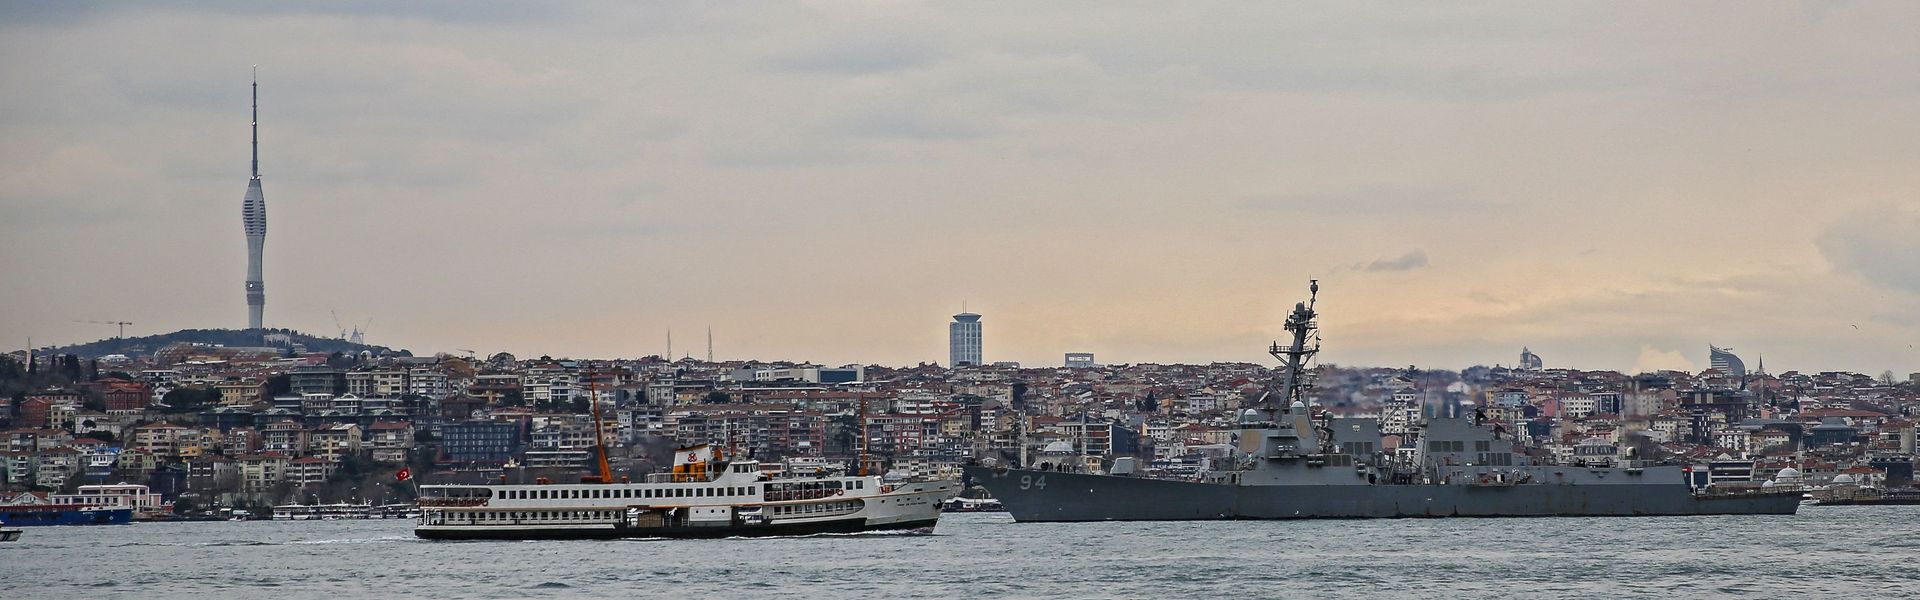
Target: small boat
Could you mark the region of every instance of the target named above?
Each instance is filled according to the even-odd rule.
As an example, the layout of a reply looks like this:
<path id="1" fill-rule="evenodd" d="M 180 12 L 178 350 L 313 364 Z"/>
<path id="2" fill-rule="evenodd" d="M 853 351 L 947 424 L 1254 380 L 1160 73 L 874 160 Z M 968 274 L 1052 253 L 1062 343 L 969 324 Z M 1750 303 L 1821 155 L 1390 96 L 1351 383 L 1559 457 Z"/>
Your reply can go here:
<path id="1" fill-rule="evenodd" d="M 0 542 L 10 542 L 19 540 L 23 534 L 23 530 L 18 528 L 6 527 L 4 522 L 0 522 Z"/>
<path id="2" fill-rule="evenodd" d="M 982 498 L 978 499 L 961 497 L 955 497 L 944 502 L 941 508 L 942 512 L 956 513 L 969 512 L 1002 512 L 1006 509 L 999 500 L 991 498 Z"/>

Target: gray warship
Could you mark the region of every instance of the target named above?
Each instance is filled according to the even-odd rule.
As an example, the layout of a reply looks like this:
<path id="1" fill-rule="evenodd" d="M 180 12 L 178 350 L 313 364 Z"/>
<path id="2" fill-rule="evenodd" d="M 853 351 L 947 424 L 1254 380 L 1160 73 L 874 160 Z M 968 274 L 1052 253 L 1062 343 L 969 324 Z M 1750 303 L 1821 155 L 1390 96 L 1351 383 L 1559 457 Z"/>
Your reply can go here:
<path id="1" fill-rule="evenodd" d="M 1259 403 L 1241 413 L 1233 458 L 1186 479 L 1164 479 L 1133 473 L 1129 459 L 1120 459 L 1103 474 L 1097 465 L 1025 466 L 968 465 L 964 470 L 969 485 L 981 485 L 999 500 L 1016 521 L 1031 522 L 1436 517 L 1491 517 L 1794 514 L 1800 505 L 1802 491 L 1785 486 L 1729 489 L 1695 485 L 1686 465 L 1630 462 L 1615 466 L 1533 464 L 1504 431 L 1467 418 L 1429 418 L 1411 450 L 1385 451 L 1377 418 L 1333 418 L 1310 407 L 1308 362 L 1319 349 L 1315 306 L 1319 284 L 1313 281 L 1308 301 L 1296 304 L 1285 322 L 1291 344 L 1274 343 L 1269 352 L 1284 363 L 1284 371 Z"/>

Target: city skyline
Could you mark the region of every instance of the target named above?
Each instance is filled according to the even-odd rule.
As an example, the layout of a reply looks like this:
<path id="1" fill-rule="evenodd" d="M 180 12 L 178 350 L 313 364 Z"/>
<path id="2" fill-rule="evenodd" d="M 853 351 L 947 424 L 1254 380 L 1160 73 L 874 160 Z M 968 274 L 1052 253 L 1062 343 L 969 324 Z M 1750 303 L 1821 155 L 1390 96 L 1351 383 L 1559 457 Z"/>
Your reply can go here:
<path id="1" fill-rule="evenodd" d="M 714 324 L 724 357 L 911 365 L 943 356 L 938 320 L 957 296 L 996 320 L 993 359 L 1053 365 L 1064 351 L 1094 351 L 1108 362 L 1269 362 L 1263 352 L 1307 278 L 1322 279 L 1327 363 L 1448 368 L 1507 363 L 1525 346 L 1560 366 L 1596 369 L 1707 368 L 1709 343 L 1773 358 L 1772 370 L 1920 371 L 1920 176 L 1910 172 L 1920 125 L 1907 112 L 1920 84 L 1912 5 L 1869 3 L 1844 7 L 1768 5 L 1732 15 L 1698 7 L 1433 11 L 1196 5 L 1173 11 L 1113 8 L 1098 27 L 1023 28 L 1022 22 L 1080 22 L 1079 11 L 952 11 L 938 7 L 576 7 L 543 12 L 507 7 L 0 7 L 6 79 L 0 188 L 0 335 L 11 345 L 88 342 L 114 333 L 94 321 L 129 321 L 128 335 L 237 325 L 231 278 L 254 267 L 232 248 L 252 237 L 230 223 L 242 99 L 234 82 L 256 61 L 273 75 L 276 244 L 262 255 L 277 273 L 275 327 L 330 333 L 333 310 L 354 323 L 377 319 L 368 341 L 423 352 L 494 349 L 535 356 L 651 355 L 661 330 Z"/>

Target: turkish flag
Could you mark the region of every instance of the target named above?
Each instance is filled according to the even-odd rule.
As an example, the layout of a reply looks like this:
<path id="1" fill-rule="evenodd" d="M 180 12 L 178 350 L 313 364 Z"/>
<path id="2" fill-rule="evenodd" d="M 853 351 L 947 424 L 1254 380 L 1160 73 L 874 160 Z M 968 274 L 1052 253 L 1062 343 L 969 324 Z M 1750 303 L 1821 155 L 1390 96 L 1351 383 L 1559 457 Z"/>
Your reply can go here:
<path id="1" fill-rule="evenodd" d="M 401 481 L 406 481 L 411 478 L 410 469 L 405 467 L 404 467 L 395 473 L 396 480 Z"/>

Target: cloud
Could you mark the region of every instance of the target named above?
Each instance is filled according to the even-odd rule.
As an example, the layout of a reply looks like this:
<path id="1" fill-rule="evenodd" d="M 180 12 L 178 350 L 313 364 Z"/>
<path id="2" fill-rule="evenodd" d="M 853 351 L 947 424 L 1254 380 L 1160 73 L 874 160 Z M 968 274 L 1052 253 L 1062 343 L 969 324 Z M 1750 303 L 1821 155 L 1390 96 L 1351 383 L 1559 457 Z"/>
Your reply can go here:
<path id="1" fill-rule="evenodd" d="M 1920 211 L 1883 205 L 1856 210 L 1825 231 L 1816 242 L 1822 254 L 1836 270 L 1855 274 L 1877 285 L 1912 292 L 1920 292 Z"/>
<path id="2" fill-rule="evenodd" d="M 1417 215 L 1425 217 L 1464 214 L 1480 215 L 1515 209 L 1516 205 L 1476 197 L 1462 187 L 1373 186 L 1341 191 L 1250 195 L 1239 200 L 1241 208 L 1332 215 L 1351 215 L 1373 217 L 1384 215 Z"/>
<path id="3" fill-rule="evenodd" d="M 1679 351 L 1671 350 L 1662 350 L 1650 345 L 1643 345 L 1631 371 L 1635 373 L 1646 373 L 1664 370 L 1670 370 L 1692 372 L 1696 370 L 1696 366 Z"/>
<path id="4" fill-rule="evenodd" d="M 1411 271 L 1429 266 L 1429 260 L 1425 250 L 1416 248 L 1400 256 L 1390 259 L 1386 258 L 1378 259 L 1363 266 L 1357 266 L 1358 270 L 1369 272 L 1398 272 Z"/>
<path id="5" fill-rule="evenodd" d="M 819 47 L 790 51 L 770 61 L 772 67 L 782 70 L 848 75 L 883 73 L 915 68 L 935 63 L 945 56 L 940 50 L 925 40 L 897 37 L 860 37 Z"/>

